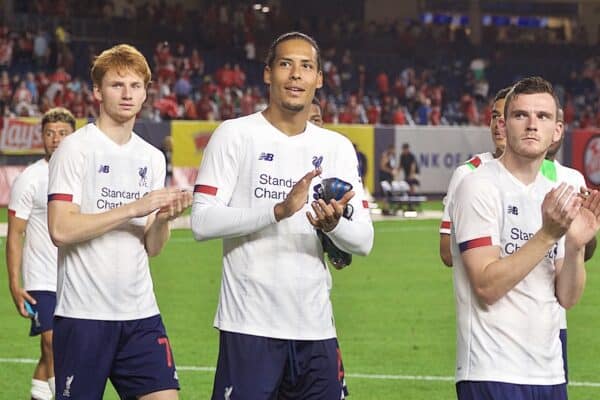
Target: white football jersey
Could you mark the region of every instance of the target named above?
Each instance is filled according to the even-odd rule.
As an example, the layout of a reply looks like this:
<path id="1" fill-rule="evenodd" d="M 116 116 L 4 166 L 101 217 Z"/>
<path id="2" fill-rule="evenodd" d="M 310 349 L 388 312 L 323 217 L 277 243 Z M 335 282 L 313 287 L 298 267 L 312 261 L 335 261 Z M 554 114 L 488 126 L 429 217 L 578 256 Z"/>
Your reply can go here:
<path id="1" fill-rule="evenodd" d="M 507 171 L 499 161 L 495 160 L 487 163 L 465 178 L 458 188 L 452 206 L 454 279 L 457 313 L 457 353 L 456 380 L 495 381 L 518 384 L 549 385 L 565 383 L 559 332 L 560 307 L 555 294 L 555 260 L 564 258 L 564 238 L 554 245 L 540 263 L 520 282 L 504 296 L 492 305 L 487 305 L 478 300 L 470 284 L 460 253 L 469 249 L 482 246 L 498 246 L 501 250 L 501 257 L 509 256 L 519 250 L 542 226 L 541 206 L 544 196 L 556 185 L 539 173 L 535 181 L 527 186 Z"/>
<path id="2" fill-rule="evenodd" d="M 8 207 L 9 212 L 19 218 L 27 221 L 22 258 L 22 268 L 23 288 L 27 290 L 56 291 L 57 271 L 57 249 L 52 242 L 48 231 L 47 220 L 48 163 L 44 158 L 27 167 L 17 178 L 12 185 L 10 200 Z"/>
<path id="3" fill-rule="evenodd" d="M 144 234 L 147 217 L 133 219 L 102 235 L 87 241 L 58 248 L 58 278 L 56 315 L 74 318 L 104 320 L 130 320 L 150 317 L 159 313 L 154 294 L 147 253 L 145 249 Z M 88 124 L 64 139 L 50 161 L 50 175 L 48 200 L 70 201 L 78 205 L 82 214 L 92 214 L 101 213 L 124 204 L 137 200 L 149 192 L 163 187 L 165 176 L 165 161 L 160 151 L 133 133 L 130 140 L 125 145 L 119 145 L 110 139 L 93 124 Z"/>
<path id="4" fill-rule="evenodd" d="M 336 177 L 352 184 L 355 195 L 350 202 L 354 211 L 351 222 L 342 218 L 330 236 L 339 247 L 349 247 L 343 236 L 350 235 L 368 251 L 373 241 L 373 228 L 359 175 L 356 153 L 350 141 L 337 133 L 308 124 L 304 133 L 288 137 L 268 122 L 260 112 L 251 115 L 222 123 L 213 134 L 204 154 L 196 183 L 192 219 L 195 231 L 217 230 L 213 237 L 223 237 L 223 271 L 219 302 L 214 324 L 221 330 L 282 339 L 318 340 L 336 337 L 336 333 L 329 293 L 331 277 L 323 258 L 323 251 L 315 229 L 308 220 L 305 212 L 313 210 L 310 206 L 315 186 L 320 183 L 321 178 Z M 306 205 L 292 216 L 277 223 L 274 214 L 274 205 L 284 200 L 295 182 L 317 166 L 322 168 L 322 176 L 313 179 Z M 219 218 L 210 223 L 203 217 L 203 208 L 212 216 L 219 214 Z"/>
<path id="5" fill-rule="evenodd" d="M 439 234 L 445 234 L 450 235 L 452 223 L 451 223 L 449 206 L 452 202 L 454 195 L 456 189 L 465 176 L 472 172 L 483 164 L 494 159 L 492 152 L 485 152 L 476 155 L 466 162 L 455 169 L 450 180 L 446 195 L 443 199 L 443 206 L 444 204 L 443 214 L 439 230 Z"/>

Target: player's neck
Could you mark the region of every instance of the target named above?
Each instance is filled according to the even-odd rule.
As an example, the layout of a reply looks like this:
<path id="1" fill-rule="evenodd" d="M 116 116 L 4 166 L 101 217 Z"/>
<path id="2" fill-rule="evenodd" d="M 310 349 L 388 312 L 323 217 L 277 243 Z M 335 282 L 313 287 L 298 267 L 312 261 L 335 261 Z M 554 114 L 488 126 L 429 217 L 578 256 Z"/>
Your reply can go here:
<path id="1" fill-rule="evenodd" d="M 113 141 L 118 145 L 122 145 L 126 143 L 130 140 L 132 133 L 135 121 L 134 117 L 130 120 L 123 123 L 118 122 L 111 118 L 106 114 L 101 113 L 95 123 L 99 129 Z"/>
<path id="2" fill-rule="evenodd" d="M 544 158 L 543 156 L 533 159 L 520 156 L 509 151 L 505 151 L 505 153 L 501 156 L 499 160 L 509 172 L 525 185 L 528 185 L 535 181 L 536 178 Z"/>
<path id="3" fill-rule="evenodd" d="M 271 105 L 261 113 L 268 122 L 280 131 L 288 136 L 294 136 L 302 133 L 305 131 L 308 117 L 308 110 L 304 110 L 299 112 L 294 112 L 280 109 Z"/>

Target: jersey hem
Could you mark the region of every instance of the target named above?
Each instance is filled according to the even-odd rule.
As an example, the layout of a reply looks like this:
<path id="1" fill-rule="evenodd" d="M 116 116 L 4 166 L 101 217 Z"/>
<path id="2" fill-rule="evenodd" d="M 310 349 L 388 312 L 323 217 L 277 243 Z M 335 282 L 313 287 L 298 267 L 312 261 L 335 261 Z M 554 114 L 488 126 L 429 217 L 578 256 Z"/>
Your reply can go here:
<path id="1" fill-rule="evenodd" d="M 28 285 L 24 286 L 24 291 L 47 291 L 56 293 L 57 289 L 56 286 L 49 286 L 39 285 L 41 286 L 35 285 Z"/>
<path id="2" fill-rule="evenodd" d="M 504 383 L 524 385 L 557 385 L 566 383 L 564 376 L 543 378 L 530 378 L 519 376 L 512 376 L 504 375 L 506 376 L 492 375 L 491 376 L 485 375 L 473 375 L 469 376 L 455 376 L 455 382 L 457 383 L 463 381 L 488 381 Z"/>
<path id="3" fill-rule="evenodd" d="M 263 328 L 255 327 L 250 327 L 247 325 L 242 326 L 238 324 L 221 321 L 219 322 L 215 322 L 214 327 L 220 331 L 224 331 L 264 337 L 276 339 L 289 340 L 325 340 L 335 338 L 337 338 L 336 329 L 328 329 L 327 332 L 319 334 L 315 332 L 309 333 L 304 332 L 300 335 L 281 330 L 272 330 L 268 331 Z"/>
<path id="4" fill-rule="evenodd" d="M 110 314 L 99 313 L 92 315 L 88 313 L 70 313 L 66 312 L 56 309 L 55 316 L 60 317 L 78 319 L 90 320 L 113 321 L 128 321 L 148 318 L 160 315 L 160 312 L 156 309 L 143 313 L 134 313 L 115 316 L 114 313 Z"/>

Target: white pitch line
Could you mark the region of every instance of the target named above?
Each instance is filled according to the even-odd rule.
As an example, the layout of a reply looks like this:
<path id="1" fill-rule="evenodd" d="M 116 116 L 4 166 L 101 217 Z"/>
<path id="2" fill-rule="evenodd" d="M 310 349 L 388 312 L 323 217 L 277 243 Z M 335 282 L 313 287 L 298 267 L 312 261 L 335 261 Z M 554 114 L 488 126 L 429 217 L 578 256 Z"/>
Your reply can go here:
<path id="1" fill-rule="evenodd" d="M 432 376 L 410 375 L 399 375 L 377 374 L 348 373 L 344 376 L 351 378 L 377 380 L 398 380 L 421 381 L 453 382 L 455 377 L 449 376 Z M 36 364 L 39 360 L 23 358 L 0 358 L 0 363 L 9 364 Z M 214 372 L 215 368 L 213 367 L 199 366 L 177 366 L 177 371 L 210 372 Z M 569 386 L 590 387 L 600 387 L 600 382 L 580 382 L 570 381 Z"/>

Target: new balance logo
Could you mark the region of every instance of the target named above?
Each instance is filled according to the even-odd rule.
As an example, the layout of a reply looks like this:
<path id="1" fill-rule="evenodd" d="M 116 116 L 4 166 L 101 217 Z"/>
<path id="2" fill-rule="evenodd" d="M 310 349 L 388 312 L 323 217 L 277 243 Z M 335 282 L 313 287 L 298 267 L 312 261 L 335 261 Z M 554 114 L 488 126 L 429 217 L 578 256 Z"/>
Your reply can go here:
<path id="1" fill-rule="evenodd" d="M 228 386 L 230 387 L 225 387 L 224 394 L 224 400 L 229 400 L 231 399 L 231 395 L 233 391 L 233 386 Z"/>
<path id="2" fill-rule="evenodd" d="M 98 172 L 99 173 L 104 173 L 108 174 L 110 172 L 110 168 L 109 165 L 100 165 Z"/>
<path id="3" fill-rule="evenodd" d="M 66 377 L 65 388 L 63 392 L 63 397 L 71 397 L 71 395 L 70 391 L 72 382 L 74 378 L 74 375 L 72 375 Z"/>
<path id="4" fill-rule="evenodd" d="M 259 157 L 258 160 L 271 161 L 273 161 L 274 155 L 275 154 L 262 152 Z"/>
<path id="5" fill-rule="evenodd" d="M 33 317 L 34 323 L 37 329 L 41 327 L 41 324 L 39 320 L 39 316 L 37 311 L 36 311 Z"/>
<path id="6" fill-rule="evenodd" d="M 519 215 L 518 208 L 515 206 L 513 206 L 509 205 L 507 210 L 508 214 Z"/>

